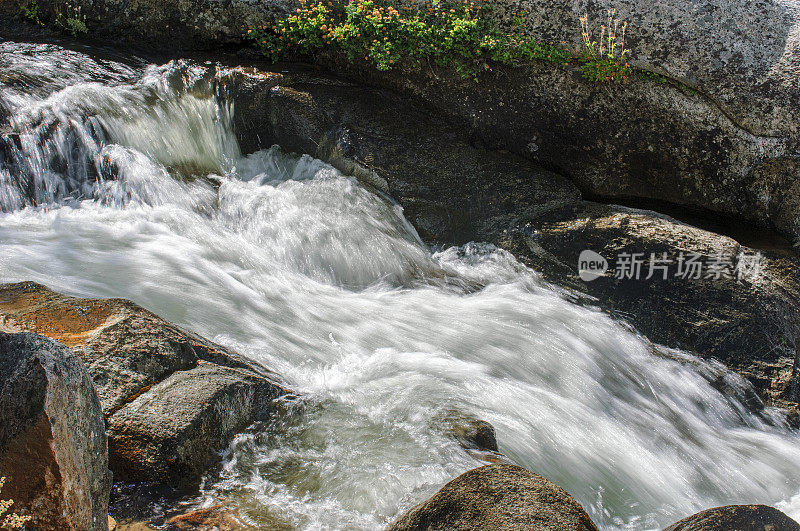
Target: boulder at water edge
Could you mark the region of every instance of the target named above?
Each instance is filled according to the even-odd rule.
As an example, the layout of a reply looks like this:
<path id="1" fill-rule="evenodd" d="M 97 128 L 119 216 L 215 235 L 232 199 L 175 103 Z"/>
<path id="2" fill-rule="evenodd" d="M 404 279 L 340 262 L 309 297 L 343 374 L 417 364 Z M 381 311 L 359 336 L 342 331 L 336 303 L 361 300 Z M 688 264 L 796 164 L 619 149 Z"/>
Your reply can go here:
<path id="1" fill-rule="evenodd" d="M 597 529 L 587 514 L 578 502 L 562 489 L 546 479 L 518 466 L 505 464 L 485 466 L 468 471 L 442 487 L 433 497 L 408 511 L 389 527 L 389 531 L 422 530 L 517 530 L 524 529 L 570 531 L 588 531 Z"/>
<path id="2" fill-rule="evenodd" d="M 225 446 L 232 436 L 269 412 L 272 400 L 287 393 L 274 373 L 218 345 L 178 328 L 137 305 L 123 299 L 86 299 L 64 296 L 32 282 L 0 285 L 0 331 L 33 331 L 67 344 L 83 359 L 94 382 L 107 423 L 110 466 L 117 480 L 164 483 L 179 488 L 195 486 L 218 449 Z"/>
<path id="3" fill-rule="evenodd" d="M 732 238 L 697 228 L 655 212 L 583 201 L 551 210 L 546 215 L 522 217 L 517 231 L 504 238 L 503 246 L 552 282 L 576 288 L 598 299 L 605 308 L 628 321 L 655 343 L 692 351 L 702 358 L 719 360 L 750 382 L 764 404 L 786 408 L 797 420 L 797 399 L 792 396 L 792 376 L 794 368 L 794 338 L 800 338 L 800 314 L 797 303 L 800 297 L 800 260 L 791 253 L 748 248 Z M 579 257 L 584 250 L 593 250 L 608 261 L 608 272 L 593 280 L 581 281 L 578 272 Z M 696 259 L 705 266 L 701 274 L 679 276 L 680 257 Z M 639 256 L 642 261 L 640 274 L 626 274 L 621 258 Z M 651 257 L 667 259 L 666 271 L 650 267 Z M 716 262 L 725 265 L 718 277 L 710 267 Z M 763 407 L 750 397 L 739 397 L 756 409 Z M 748 271 L 748 261 L 755 266 Z"/>
<path id="4" fill-rule="evenodd" d="M 14 499 L 14 512 L 34 516 L 29 526 L 34 529 L 73 530 L 108 530 L 107 509 L 111 484 L 105 428 L 101 407 L 91 379 L 80 359 L 65 346 L 38 335 L 29 333 L 13 334 L 0 333 L 0 476 L 6 477 L 2 499 Z"/>
<path id="5" fill-rule="evenodd" d="M 800 525 L 780 511 L 772 507 L 761 505 L 730 505 L 706 510 L 686 518 L 668 527 L 663 531 L 800 531 Z"/>

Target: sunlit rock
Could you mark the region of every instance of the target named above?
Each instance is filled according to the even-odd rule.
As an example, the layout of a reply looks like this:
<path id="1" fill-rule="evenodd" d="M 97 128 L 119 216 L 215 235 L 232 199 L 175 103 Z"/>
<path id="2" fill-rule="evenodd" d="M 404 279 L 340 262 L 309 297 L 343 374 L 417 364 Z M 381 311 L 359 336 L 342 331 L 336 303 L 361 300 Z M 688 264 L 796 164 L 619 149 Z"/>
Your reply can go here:
<path id="1" fill-rule="evenodd" d="M 186 332 L 131 302 L 119 299 L 81 299 L 58 294 L 36 283 L 0 285 L 0 330 L 37 332 L 68 345 L 83 359 L 95 384 L 108 427 L 111 470 L 115 472 L 115 480 L 166 483 L 180 488 L 194 485 L 219 448 L 226 444 L 230 437 L 257 419 L 269 415 L 271 400 L 286 393 L 274 373 L 198 336 Z"/>
<path id="2" fill-rule="evenodd" d="M 489 465 L 468 471 L 445 485 L 431 498 L 405 513 L 389 527 L 389 531 L 427 530 L 431 529 L 464 530 L 504 530 L 527 529 L 562 531 L 596 531 L 596 527 L 579 503 L 563 490 L 546 479 L 516 465 Z"/>

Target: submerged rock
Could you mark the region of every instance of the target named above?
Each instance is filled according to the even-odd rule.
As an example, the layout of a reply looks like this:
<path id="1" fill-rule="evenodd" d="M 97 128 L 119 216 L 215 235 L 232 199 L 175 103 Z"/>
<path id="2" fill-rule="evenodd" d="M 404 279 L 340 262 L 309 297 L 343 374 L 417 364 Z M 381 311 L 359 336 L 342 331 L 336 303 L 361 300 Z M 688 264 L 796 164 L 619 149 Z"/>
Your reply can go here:
<path id="1" fill-rule="evenodd" d="M 562 531 L 596 531 L 596 527 L 581 506 L 566 492 L 544 478 L 515 465 L 499 464 L 485 466 L 470 470 L 446 484 L 433 497 L 405 513 L 389 527 L 388 531 L 415 530 L 511 530 L 528 529 Z"/>
<path id="2" fill-rule="evenodd" d="M 663 531 L 796 531 L 800 530 L 800 525 L 780 511 L 772 507 L 761 505 L 731 505 L 706 510 L 686 518 L 667 527 Z"/>
<path id="3" fill-rule="evenodd" d="M 441 425 L 448 434 L 458 441 L 461 446 L 468 450 L 476 450 L 488 452 L 497 452 L 499 451 L 494 427 L 490 423 L 459 411 L 453 410 L 437 417 L 433 419 L 435 425 Z"/>
<path id="4" fill-rule="evenodd" d="M 84 361 L 96 387 L 108 428 L 110 464 L 116 480 L 166 483 L 176 487 L 189 487 L 197 484 L 202 473 L 221 447 L 236 433 L 269 413 L 272 400 L 287 393 L 275 374 L 261 366 L 198 336 L 188 333 L 129 301 L 118 299 L 82 299 L 59 294 L 32 282 L 0 285 L 0 331 L 34 331 L 70 346 Z"/>
<path id="5" fill-rule="evenodd" d="M 451 428 L 451 433 L 461 444 L 467 448 L 493 452 L 498 452 L 498 448 L 495 431 L 492 425 L 485 421 L 477 419 L 464 419 L 464 421 L 453 425 Z"/>
<path id="6" fill-rule="evenodd" d="M 108 505 L 112 474 L 108 469 L 107 441 L 102 411 L 90 377 L 79 358 L 65 346 L 38 335 L 29 333 L 7 334 L 0 332 L 0 475 L 7 477 L 3 489 L 3 499 L 14 499 L 13 512 L 34 517 L 29 526 L 36 529 L 104 531 L 108 529 Z"/>

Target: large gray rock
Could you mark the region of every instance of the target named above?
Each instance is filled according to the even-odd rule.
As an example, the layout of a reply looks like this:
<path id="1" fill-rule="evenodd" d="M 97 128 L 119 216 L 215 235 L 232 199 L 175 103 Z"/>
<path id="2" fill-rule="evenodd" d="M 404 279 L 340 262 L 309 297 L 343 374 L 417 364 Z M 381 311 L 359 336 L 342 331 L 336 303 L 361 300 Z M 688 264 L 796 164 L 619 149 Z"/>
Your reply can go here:
<path id="1" fill-rule="evenodd" d="M 107 511 L 111 482 L 104 419 L 91 379 L 79 358 L 63 345 L 32 333 L 8 334 L 0 333 L 0 475 L 7 477 L 2 497 L 13 499 L 15 513 L 32 515 L 31 527 L 36 529 L 105 531 L 109 528 Z"/>
<path id="2" fill-rule="evenodd" d="M 476 82 L 460 79 L 452 72 L 428 68 L 381 73 L 363 65 L 350 65 L 331 54 L 316 54 L 313 60 L 373 85 L 394 88 L 447 115 L 460 119 L 463 127 L 471 129 L 475 140 L 490 148 L 508 150 L 535 161 L 573 180 L 585 192 L 599 196 L 656 199 L 744 219 L 800 238 L 800 82 L 800 5 L 790 0 L 767 0 L 754 3 L 741 0 L 709 0 L 673 3 L 606 0 L 589 4 L 582 0 L 494 0 L 489 3 L 502 21 L 522 13 L 527 31 L 545 40 L 581 46 L 578 17 L 588 10 L 597 32 L 607 9 L 617 9 L 618 16 L 629 22 L 627 44 L 632 62 L 639 68 L 664 74 L 674 81 L 665 84 L 636 78 L 625 84 L 598 85 L 584 80 L 574 67 L 537 63 L 515 67 L 496 68 Z"/>
<path id="3" fill-rule="evenodd" d="M 339 68 L 370 83 L 408 94 L 439 112 L 461 120 L 461 128 L 471 131 L 476 145 L 495 150 L 507 150 L 538 163 L 572 180 L 584 193 L 596 196 L 650 199 L 689 207 L 719 215 L 735 217 L 780 231 L 796 239 L 800 234 L 800 168 L 798 161 L 800 138 L 794 131 L 757 134 L 731 119 L 732 113 L 723 110 L 700 88 L 693 92 L 682 86 L 639 79 L 623 84 L 598 85 L 586 81 L 575 68 L 536 63 L 514 68 L 499 68 L 475 82 L 463 80 L 448 72 L 400 72 L 380 73 L 339 63 Z"/>
<path id="4" fill-rule="evenodd" d="M 772 507 L 761 505 L 731 505 L 706 510 L 686 518 L 667 527 L 664 531 L 800 531 L 800 525 L 780 511 Z"/>
<path id="5" fill-rule="evenodd" d="M 625 44 L 633 63 L 699 88 L 737 124 L 754 135 L 767 137 L 800 134 L 797 99 L 800 89 L 797 81 L 800 76 L 800 5 L 792 0 L 761 0 L 754 2 L 739 0 L 709 0 L 666 3 L 658 0 L 604 0 L 588 3 L 583 0 L 494 0 L 489 3 L 495 8 L 495 18 L 507 26 L 515 16 L 522 15 L 525 31 L 546 41 L 565 42 L 574 47 L 582 46 L 578 18 L 586 13 L 597 34 L 611 9 L 616 10 L 615 17 L 628 22 Z"/>
<path id="6" fill-rule="evenodd" d="M 561 531 L 596 531 L 596 527 L 579 503 L 562 489 L 544 478 L 515 465 L 500 464 L 480 467 L 469 471 L 449 482 L 431 498 L 402 515 L 389 527 L 387 531 L 433 530 L 495 531 L 527 529 Z"/>
<path id="7" fill-rule="evenodd" d="M 34 331 L 67 344 L 83 359 L 94 382 L 108 426 L 110 465 L 117 480 L 159 482 L 182 488 L 196 485 L 217 449 L 225 446 L 232 436 L 269 412 L 272 400 L 287 393 L 276 374 L 220 346 L 181 329 L 129 301 L 118 299 L 83 299 L 62 295 L 32 282 L 0 285 L 0 331 Z"/>
<path id="8" fill-rule="evenodd" d="M 151 479 L 155 477 L 177 486 L 190 485 L 200 477 L 215 455 L 214 451 L 225 446 L 233 435 L 257 419 L 264 420 L 270 409 L 270 401 L 278 396 L 274 382 L 249 370 L 222 366 L 200 360 L 195 368 L 174 373 L 125 405 L 110 418 L 108 428 L 112 469 L 128 479 Z"/>

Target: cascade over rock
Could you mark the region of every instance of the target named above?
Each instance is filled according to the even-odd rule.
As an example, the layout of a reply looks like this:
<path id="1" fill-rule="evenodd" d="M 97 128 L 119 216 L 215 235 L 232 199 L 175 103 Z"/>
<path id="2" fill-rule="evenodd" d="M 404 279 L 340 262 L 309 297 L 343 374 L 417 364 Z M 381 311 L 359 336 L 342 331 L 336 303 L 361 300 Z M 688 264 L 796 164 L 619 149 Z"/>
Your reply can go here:
<path id="1" fill-rule="evenodd" d="M 458 120 L 477 142 L 492 149 L 508 150 L 542 164 L 569 178 L 586 193 L 607 197 L 652 198 L 746 220 L 776 229 L 794 238 L 800 237 L 800 84 L 800 7 L 790 0 L 765 0 L 755 4 L 742 0 L 705 0 L 699 3 L 665 4 L 656 0 L 604 0 L 589 7 L 579 0 L 492 0 L 488 2 L 502 26 L 519 17 L 525 31 L 545 41 L 563 42 L 570 47 L 582 46 L 578 18 L 587 11 L 598 32 L 609 8 L 628 25 L 626 45 L 635 67 L 667 76 L 669 84 L 637 79 L 625 84 L 597 85 L 583 79 L 575 68 L 541 63 L 495 69 L 475 83 L 446 70 L 422 69 L 378 72 L 368 65 L 348 63 L 325 51 L 306 58 L 340 74 L 412 96 L 416 102 Z M 242 27 L 274 21 L 294 10 L 296 2 L 284 0 L 255 3 L 246 0 L 130 3 L 117 0 L 75 0 L 88 18 L 92 35 L 131 42 L 157 50 L 202 49 L 241 43 Z M 58 1 L 40 0 L 42 16 L 46 18 Z M 18 13 L 20 0 L 13 0 L 0 7 L 10 14 Z"/>

